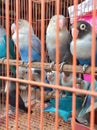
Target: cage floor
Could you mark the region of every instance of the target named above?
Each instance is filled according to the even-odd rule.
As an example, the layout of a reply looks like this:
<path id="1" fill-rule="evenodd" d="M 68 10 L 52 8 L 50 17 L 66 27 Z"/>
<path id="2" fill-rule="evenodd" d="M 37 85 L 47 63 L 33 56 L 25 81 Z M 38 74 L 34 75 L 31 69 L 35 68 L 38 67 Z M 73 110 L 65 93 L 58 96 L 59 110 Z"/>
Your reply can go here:
<path id="1" fill-rule="evenodd" d="M 39 126 L 40 122 L 40 106 L 39 104 L 41 103 L 36 103 L 32 108 L 31 118 L 30 122 L 31 120 L 31 130 L 40 130 Z M 44 130 L 55 130 L 55 114 L 53 113 L 44 113 Z M 27 113 L 25 113 L 21 111 L 19 111 L 18 122 L 18 130 L 27 130 L 27 127 L 28 117 Z M 68 123 L 63 121 L 59 116 L 58 130 L 71 130 L 71 126 L 69 122 Z M 15 114 L 11 115 L 9 115 L 9 127 L 8 125 L 9 130 L 14 130 L 16 129 L 16 125 Z M 0 130 L 6 130 L 6 116 L 5 118 L 4 113 L 2 110 L 0 113 Z"/>

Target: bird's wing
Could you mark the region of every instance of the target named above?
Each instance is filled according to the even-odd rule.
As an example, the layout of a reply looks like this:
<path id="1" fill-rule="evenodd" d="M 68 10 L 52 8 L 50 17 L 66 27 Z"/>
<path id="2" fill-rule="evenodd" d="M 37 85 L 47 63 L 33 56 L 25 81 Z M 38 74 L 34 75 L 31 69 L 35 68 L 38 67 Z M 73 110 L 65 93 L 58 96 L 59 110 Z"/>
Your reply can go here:
<path id="1" fill-rule="evenodd" d="M 9 58 L 12 59 L 16 59 L 16 55 L 14 45 L 14 41 L 13 43 L 12 39 L 9 39 Z M 16 66 L 10 66 L 11 72 L 12 73 L 15 75 L 16 73 Z"/>
<path id="2" fill-rule="evenodd" d="M 34 34 L 32 34 L 32 48 L 38 53 L 39 53 L 40 56 L 41 54 L 41 44 L 39 38 Z"/>
<path id="3" fill-rule="evenodd" d="M 91 102 L 91 96 L 89 95 L 86 96 L 86 100 L 84 104 L 84 105 L 78 115 L 78 119 L 79 118 L 83 117 L 86 113 L 86 112 L 90 106 Z"/>
<path id="4" fill-rule="evenodd" d="M 12 59 L 16 59 L 16 55 L 14 45 L 14 43 L 12 39 L 9 40 L 9 45 L 10 57 Z"/>
<path id="5" fill-rule="evenodd" d="M 87 113 L 91 111 L 91 96 L 89 95 L 88 94 L 85 98 L 84 103 L 83 101 L 82 109 L 79 114 L 79 115 L 77 116 L 82 117 Z M 94 109 L 96 109 L 97 107 L 97 97 L 95 97 L 94 105 Z M 95 88 L 94 86 L 95 91 L 97 91 L 97 81 L 95 79 L 94 84 Z M 90 90 L 91 89 L 91 85 L 87 88 Z"/>

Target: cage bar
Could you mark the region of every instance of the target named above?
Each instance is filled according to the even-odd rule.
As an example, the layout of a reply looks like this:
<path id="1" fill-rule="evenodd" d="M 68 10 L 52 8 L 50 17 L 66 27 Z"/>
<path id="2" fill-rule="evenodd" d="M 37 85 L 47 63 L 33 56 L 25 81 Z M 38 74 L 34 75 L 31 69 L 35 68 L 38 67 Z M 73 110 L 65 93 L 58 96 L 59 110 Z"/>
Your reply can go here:
<path id="1" fill-rule="evenodd" d="M 0 85 L 1 83 L 0 90 L 0 130 L 15 130 L 13 129 L 20 130 L 51 130 L 76 130 L 80 129 L 85 130 L 96 130 L 97 126 L 95 126 L 96 122 L 97 113 L 95 107 L 95 98 L 97 98 L 97 93 L 95 89 L 95 85 L 94 83 L 96 79 L 97 73 L 97 68 L 95 65 L 96 60 L 95 59 L 96 45 L 97 21 L 96 17 L 97 17 L 97 0 L 90 0 L 94 3 L 88 5 L 87 8 L 83 8 L 81 4 L 89 0 L 30 0 L 0 0 L 0 25 L 5 28 L 6 32 L 6 57 L 4 60 L 0 59 Z M 74 31 L 74 37 L 71 38 L 74 42 L 74 51 L 73 60 L 71 65 L 65 64 L 63 68 L 63 72 L 72 73 L 73 75 L 73 80 L 72 87 L 64 86 L 60 85 L 59 72 L 59 53 L 60 55 L 59 44 L 59 14 L 64 15 L 67 19 L 67 27 L 71 34 L 70 24 L 74 22 L 74 28 L 77 29 L 77 22 L 80 18 L 83 20 L 85 16 L 88 17 L 92 17 L 92 36 L 91 59 L 91 66 L 89 66 L 85 72 L 85 74 L 91 74 L 91 91 L 87 90 L 81 89 L 76 88 L 77 81 L 76 76 L 78 74 L 83 75 L 83 67 L 77 64 L 76 57 L 76 48 L 77 50 L 76 44 L 77 40 L 76 36 L 78 35 Z M 55 15 L 57 15 L 56 25 L 56 63 L 53 68 L 53 71 L 56 71 L 55 84 L 45 83 L 45 76 L 44 71 L 49 72 L 51 71 L 50 64 L 50 60 L 47 49 L 46 44 L 46 32 L 50 19 Z M 89 114 L 90 118 L 89 126 L 83 125 L 76 121 L 76 112 L 77 114 L 76 106 L 77 92 L 80 95 L 91 95 L 91 110 Z M 28 61 L 23 63 L 19 50 L 19 30 L 20 28 L 19 23 L 19 19 L 23 19 L 27 20 L 29 25 L 28 34 Z M 60 91 L 67 91 L 72 93 L 72 111 L 70 116 L 69 121 L 65 121 L 60 115 L 59 110 L 60 112 L 60 99 L 66 97 L 66 95 L 62 94 L 63 97 L 60 96 Z M 41 58 L 40 62 L 32 62 L 33 59 L 32 54 L 33 41 L 32 40 L 33 31 L 34 29 L 34 34 L 40 39 L 41 43 Z M 9 113 L 10 109 L 9 105 L 10 87 L 10 82 L 16 83 L 16 105 L 15 112 L 12 114 Z M 10 49 L 9 45 L 10 41 L 9 41 L 12 36 L 11 29 L 11 25 L 15 22 L 16 24 L 16 45 L 14 48 L 16 56 L 16 59 L 10 59 Z M 25 68 L 28 74 L 27 79 L 23 78 L 19 78 L 19 74 L 18 71 L 20 66 Z M 27 113 L 19 109 L 19 94 L 22 97 L 25 105 L 28 109 Z M 40 80 L 37 81 L 33 80 L 34 76 L 32 73 L 32 68 L 40 69 Z M 52 106 L 49 106 L 50 101 L 52 101 L 52 97 L 55 100 L 54 113 L 50 112 L 44 112 L 44 109 Z M 16 66 L 16 76 L 14 77 L 9 66 Z M 55 94 L 51 97 L 49 95 L 48 89 L 55 90 Z M 26 85 L 28 89 L 24 90 L 21 90 L 20 87 L 21 84 Z M 72 9 L 69 15 L 69 7 L 74 6 L 73 14 L 72 16 Z M 6 101 L 5 98 L 5 86 L 7 86 Z M 79 10 L 78 7 L 79 3 L 81 5 Z M 79 11 L 83 15 L 79 15 Z M 34 27 L 32 31 L 31 26 Z M 93 6 L 93 9 L 90 7 Z M 35 88 L 35 93 L 34 91 Z"/>

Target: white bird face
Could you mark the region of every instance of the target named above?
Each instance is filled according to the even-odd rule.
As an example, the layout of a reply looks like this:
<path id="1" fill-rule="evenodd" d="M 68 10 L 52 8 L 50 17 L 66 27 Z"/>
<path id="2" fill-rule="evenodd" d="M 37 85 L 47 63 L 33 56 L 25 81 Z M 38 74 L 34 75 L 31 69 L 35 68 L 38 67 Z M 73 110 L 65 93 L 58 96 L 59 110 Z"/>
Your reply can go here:
<path id="1" fill-rule="evenodd" d="M 29 26 L 32 30 L 32 25 L 30 25 L 28 21 L 21 19 L 20 19 L 18 23 L 20 33 L 30 32 L 29 31 Z"/>
<path id="2" fill-rule="evenodd" d="M 29 22 L 27 20 L 21 19 L 18 21 L 18 26 L 19 32 L 24 33 L 26 33 L 24 31 L 28 32 L 29 30 Z M 13 23 L 11 27 L 11 32 L 14 33 L 16 32 L 16 23 Z M 34 33 L 33 29 L 32 32 Z M 32 29 L 32 24 L 31 27 Z"/>
<path id="3" fill-rule="evenodd" d="M 63 30 L 66 26 L 66 19 L 63 15 L 59 15 L 59 31 Z M 57 15 L 56 15 L 52 17 L 49 23 L 49 27 L 50 26 L 56 29 L 56 27 Z"/>
<path id="4" fill-rule="evenodd" d="M 19 78 L 22 79 L 26 79 L 27 81 L 28 77 L 28 69 L 24 67 L 22 67 L 20 66 L 17 71 L 18 71 Z"/>
<path id="5" fill-rule="evenodd" d="M 22 48 L 22 46 L 24 45 L 24 46 L 27 46 L 27 44 L 24 44 L 24 43 L 28 43 L 29 31 L 31 33 L 31 35 L 34 34 L 33 28 L 32 28 L 32 25 L 29 24 L 29 22 L 27 20 L 21 19 L 18 21 L 18 38 L 19 38 L 19 41 L 18 42 L 19 42 L 19 48 Z M 14 42 L 16 44 L 16 39 L 17 37 L 16 37 L 17 35 L 16 35 L 16 23 L 13 23 L 11 27 L 11 32 L 13 33 L 12 38 Z M 31 30 L 30 29 L 31 29 Z M 30 31 L 31 31 L 31 32 Z M 23 45 L 22 44 L 23 44 Z M 17 46 L 17 45 L 16 45 Z"/>

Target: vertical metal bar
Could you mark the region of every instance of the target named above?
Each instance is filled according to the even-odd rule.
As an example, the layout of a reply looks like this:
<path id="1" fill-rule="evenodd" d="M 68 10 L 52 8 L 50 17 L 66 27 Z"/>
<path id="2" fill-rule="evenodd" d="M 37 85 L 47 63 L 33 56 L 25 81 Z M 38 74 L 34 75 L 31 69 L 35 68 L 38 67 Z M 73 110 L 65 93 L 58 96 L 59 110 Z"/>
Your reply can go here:
<path id="1" fill-rule="evenodd" d="M 13 4 L 12 0 L 10 0 L 10 8 L 12 12 L 13 10 Z M 10 20 L 12 24 L 13 17 L 13 13 L 10 13 Z"/>
<path id="2" fill-rule="evenodd" d="M 25 18 L 28 19 L 28 1 L 26 0 L 25 5 L 25 10 L 26 8 L 25 14 Z"/>
<path id="3" fill-rule="evenodd" d="M 18 19 L 19 17 L 19 9 L 21 9 L 20 16 L 22 19 L 22 15 L 23 11 L 21 6 L 22 6 L 23 6 L 23 2 L 22 5 L 21 4 L 21 0 L 18 1 L 19 6 L 18 13 Z"/>
<path id="4" fill-rule="evenodd" d="M 20 19 L 20 12 L 21 8 L 20 7 L 21 3 L 20 0 L 18 0 L 18 6 L 19 6 L 18 9 L 18 19 Z M 16 0 L 16 1 L 17 1 L 17 0 Z"/>
<path id="5" fill-rule="evenodd" d="M 19 56 L 19 55 L 18 45 L 19 47 L 18 43 L 19 45 L 18 38 L 19 40 L 18 35 L 18 28 L 19 30 L 18 26 L 19 12 L 19 0 L 16 0 L 16 69 L 18 70 L 19 64 L 18 66 Z M 16 130 L 18 130 L 18 109 L 19 95 L 19 85 L 17 81 L 16 84 Z M 16 78 L 18 78 L 18 72 L 17 70 L 16 73 Z"/>
<path id="6" fill-rule="evenodd" d="M 9 0 L 6 0 L 6 12 L 5 10 L 6 14 L 6 44 L 7 58 L 7 77 L 9 77 Z M 6 130 L 8 130 L 8 120 L 9 122 L 8 116 L 8 112 L 9 106 L 8 108 L 9 100 L 9 84 L 8 83 L 10 82 L 7 81 L 7 87 L 6 100 Z"/>
<path id="7" fill-rule="evenodd" d="M 2 1 L 2 17 L 3 15 L 2 20 L 2 25 L 4 28 L 4 18 L 5 20 L 4 15 L 4 3 Z"/>
<path id="8" fill-rule="evenodd" d="M 14 21 L 16 17 L 16 8 L 15 4 L 16 6 L 16 1 L 13 1 L 13 7 L 14 5 L 13 9 L 15 10 L 13 10 L 15 15 L 14 16 Z"/>
<path id="9" fill-rule="evenodd" d="M 95 92 L 94 91 L 94 85 L 95 75 L 94 77 L 95 69 L 95 60 L 96 46 L 96 35 L 95 31 L 96 19 L 96 3 L 97 1 L 95 0 L 93 0 L 93 6 L 92 4 L 93 8 L 93 14 L 92 12 L 93 18 L 92 16 L 93 20 L 92 35 L 92 44 L 91 57 L 92 57 L 91 60 L 91 79 L 92 77 L 91 84 L 91 88 L 92 86 L 91 91 Z M 93 130 L 94 128 L 94 117 L 95 119 L 94 110 L 94 103 L 95 97 L 93 96 L 91 96 L 91 111 L 90 126 L 90 130 Z"/>
<path id="10" fill-rule="evenodd" d="M 41 34 L 40 35 L 41 30 L 40 32 L 41 28 L 40 27 L 41 23 L 40 18 L 41 20 L 41 14 L 42 16 L 41 11 L 41 4 L 37 4 L 39 8 L 38 17 L 37 16 L 39 24 L 38 25 L 38 29 L 39 27 L 38 32 L 38 33 L 39 38 Z"/>
<path id="11" fill-rule="evenodd" d="M 24 13 L 23 17 L 25 20 L 26 16 L 26 0 L 24 0 Z"/>
<path id="12" fill-rule="evenodd" d="M 63 4 L 63 2 L 64 1 L 60 0 L 60 14 L 62 14 L 62 10 L 63 6 L 62 8 Z"/>
<path id="13" fill-rule="evenodd" d="M 59 4 L 60 6 L 60 1 L 58 0 L 56 2 L 56 12 L 57 16 L 56 25 L 57 29 L 56 27 L 56 85 L 59 85 L 59 52 L 60 54 L 59 49 L 59 14 L 60 8 Z M 57 88 L 56 93 L 56 109 L 55 122 L 55 130 L 58 130 L 58 113 L 59 99 L 59 91 Z"/>
<path id="14" fill-rule="evenodd" d="M 35 3 L 36 4 L 32 3 L 34 4 L 35 14 L 34 13 L 34 9 L 33 11 L 33 15 L 37 16 L 35 17 L 36 21 L 35 19 L 36 23 L 36 35 L 38 35 L 38 28 L 37 30 L 38 26 L 37 28 L 38 24 L 38 17 L 37 13 L 38 15 L 37 11 L 38 13 L 37 8 L 38 5 Z"/>
<path id="15" fill-rule="evenodd" d="M 75 70 L 76 66 L 76 32 L 74 32 L 74 36 L 73 39 L 74 43 L 74 47 L 73 60 L 73 88 L 75 88 L 76 84 L 76 68 Z M 76 106 L 76 94 L 77 93 L 73 92 L 72 106 L 72 130 L 75 130 L 75 120 Z M 77 25 L 77 8 L 78 0 L 74 0 L 74 27 L 76 31 Z"/>
<path id="16" fill-rule="evenodd" d="M 49 19 L 54 15 L 55 15 L 55 8 L 53 7 L 56 7 L 56 1 L 51 1 L 50 3 L 51 9 Z"/>
<path id="17" fill-rule="evenodd" d="M 67 2 L 68 5 L 68 0 L 66 3 L 64 0 L 64 10 L 63 14 L 65 17 L 66 14 L 66 10 L 65 12 L 66 8 L 65 10 L 66 6 L 65 8 Z"/>
<path id="18" fill-rule="evenodd" d="M 45 5 L 44 0 L 41 0 L 41 82 L 45 81 L 44 80 L 44 31 L 45 25 L 44 27 L 45 21 L 44 23 L 45 16 L 44 18 L 45 14 Z M 41 85 L 41 113 L 40 126 L 40 130 L 43 130 L 44 116 L 44 89 Z"/>
<path id="19" fill-rule="evenodd" d="M 28 78 L 30 81 L 32 76 L 31 75 L 32 71 L 31 73 L 31 67 L 32 55 L 31 57 L 32 47 L 30 46 L 33 46 L 32 35 L 32 27 L 31 29 L 32 25 L 32 2 L 33 1 L 29 0 L 29 33 L 28 38 L 29 36 L 28 45 L 29 43 L 28 47 L 29 46 L 28 50 L 29 48 L 29 54 L 28 52 L 29 59 L 28 63 L 29 61 L 29 66 L 28 70 L 29 68 L 28 73 L 29 71 L 28 75 Z M 30 130 L 31 122 L 30 123 L 31 116 L 31 112 L 30 114 L 31 110 L 31 86 L 29 83 L 28 88 L 28 129 L 26 130 Z"/>

